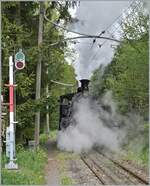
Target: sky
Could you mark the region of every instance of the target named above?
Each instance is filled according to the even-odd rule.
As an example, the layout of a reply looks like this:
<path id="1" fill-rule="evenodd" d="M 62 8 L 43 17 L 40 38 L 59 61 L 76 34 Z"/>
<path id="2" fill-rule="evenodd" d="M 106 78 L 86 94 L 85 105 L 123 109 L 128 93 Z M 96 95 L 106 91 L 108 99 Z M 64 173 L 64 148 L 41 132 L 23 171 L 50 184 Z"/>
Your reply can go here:
<path id="1" fill-rule="evenodd" d="M 125 11 L 126 11 L 129 6 L 131 3 L 131 1 L 120 1 L 116 0 L 118 1 L 80 1 L 80 5 L 74 10 L 71 10 L 71 14 L 79 20 L 79 21 L 69 26 L 70 29 L 83 33 L 96 35 L 100 34 L 101 31 L 106 30 L 105 34 L 102 36 L 105 36 L 112 37 L 111 33 L 113 33 L 114 38 L 120 39 L 120 34 L 119 30 L 120 30 L 119 24 L 118 24 L 121 19 L 120 15 Z M 108 41 L 108 40 L 104 43 L 105 40 L 99 39 L 98 38 L 94 44 L 93 43 L 93 39 L 78 39 L 76 44 L 73 44 L 73 48 L 74 48 L 76 52 L 75 59 L 73 63 L 74 68 L 77 75 L 77 79 L 83 79 L 85 78 L 90 79 L 92 72 L 102 64 L 106 65 L 111 62 L 112 57 L 114 53 L 114 48 L 117 44 L 116 42 Z M 117 17 L 120 17 L 116 20 L 118 21 L 115 21 Z M 102 47 L 99 46 L 102 45 Z M 110 26 L 109 28 L 107 27 Z"/>

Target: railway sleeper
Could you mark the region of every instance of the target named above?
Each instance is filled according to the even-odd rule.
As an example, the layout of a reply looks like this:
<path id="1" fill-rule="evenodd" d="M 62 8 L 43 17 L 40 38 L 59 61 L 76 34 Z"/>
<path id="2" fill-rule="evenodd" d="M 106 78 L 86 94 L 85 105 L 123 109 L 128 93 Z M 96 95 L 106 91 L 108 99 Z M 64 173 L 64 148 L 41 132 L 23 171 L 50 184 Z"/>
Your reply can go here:
<path id="1" fill-rule="evenodd" d="M 104 153 L 103 153 L 98 150 L 96 151 L 101 154 L 105 157 L 107 158 L 115 164 L 121 168 L 129 173 L 134 177 L 139 180 L 140 183 L 144 184 L 149 185 L 149 180 L 147 175 L 145 173 L 144 176 L 140 176 L 142 175 L 138 172 L 140 171 L 138 170 L 133 167 L 132 168 L 131 170 L 131 166 L 126 164 L 125 162 L 116 160 L 116 158 L 114 158 L 114 154 L 111 158 L 110 155 L 107 153 L 108 154 Z"/>
<path id="2" fill-rule="evenodd" d="M 100 167 L 95 164 L 95 162 L 87 156 L 83 155 L 85 156 L 81 156 L 81 158 L 83 161 L 87 166 L 99 180 L 101 183 L 101 184 L 106 185 L 113 185 L 115 184 L 114 180 L 107 175 L 103 170 L 104 169 L 100 169 Z"/>
<path id="3" fill-rule="evenodd" d="M 128 171 L 123 169 L 112 161 L 104 156 L 104 155 L 97 152 L 95 152 L 97 160 L 100 162 L 110 170 L 114 173 L 113 176 L 115 179 L 116 180 L 118 179 L 118 184 L 121 181 L 122 184 L 126 184 L 128 185 L 133 184 L 137 185 L 139 184 L 143 184 L 143 182 L 134 176 L 129 173 Z M 117 179 L 116 178 L 117 175 Z"/>

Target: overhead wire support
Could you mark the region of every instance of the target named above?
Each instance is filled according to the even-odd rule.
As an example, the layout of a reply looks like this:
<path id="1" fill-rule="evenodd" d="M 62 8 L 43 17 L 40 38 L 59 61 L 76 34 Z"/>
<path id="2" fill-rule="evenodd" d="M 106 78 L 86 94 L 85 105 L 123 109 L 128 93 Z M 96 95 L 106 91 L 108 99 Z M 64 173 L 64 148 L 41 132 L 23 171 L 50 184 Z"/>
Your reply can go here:
<path id="1" fill-rule="evenodd" d="M 87 36 L 88 36 L 88 34 L 82 33 L 68 29 L 62 26 L 61 26 L 58 24 L 54 22 L 47 18 L 46 14 L 45 13 L 44 11 L 44 16 L 45 20 L 46 20 L 55 26 L 60 28 L 68 32 L 69 32 L 80 35 Z"/>
<path id="2" fill-rule="evenodd" d="M 49 45 L 47 46 L 54 46 L 59 44 L 60 43 L 71 40 L 80 39 L 93 38 L 104 39 L 114 41 L 120 43 L 121 41 L 117 39 L 106 37 L 94 35 L 89 35 L 87 36 L 82 36 L 72 37 L 61 40 L 54 43 L 52 43 Z"/>
<path id="3" fill-rule="evenodd" d="M 52 80 L 51 81 L 52 83 L 59 84 L 60 85 L 72 87 L 76 85 L 70 84 L 68 84 L 56 81 Z"/>

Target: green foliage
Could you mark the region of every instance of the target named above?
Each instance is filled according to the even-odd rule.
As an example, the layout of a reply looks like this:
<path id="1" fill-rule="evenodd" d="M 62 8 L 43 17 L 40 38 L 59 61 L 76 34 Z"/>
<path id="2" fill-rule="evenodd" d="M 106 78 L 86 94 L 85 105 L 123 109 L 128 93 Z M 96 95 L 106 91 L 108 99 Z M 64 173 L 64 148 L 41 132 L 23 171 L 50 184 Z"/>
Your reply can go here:
<path id="1" fill-rule="evenodd" d="M 143 12 L 138 12 L 133 19 L 125 22 L 123 26 L 124 35 L 124 39 L 115 51 L 114 57 L 111 63 L 107 66 L 103 73 L 102 67 L 96 70 L 92 78 L 92 94 L 97 97 L 109 90 L 112 90 L 114 97 L 114 99 L 118 102 L 119 110 L 122 113 L 134 112 L 138 113 L 143 116 L 148 121 L 148 60 L 149 56 L 148 37 L 148 31 L 147 27 L 148 21 L 148 17 L 141 13 Z M 143 27 L 143 32 L 141 32 L 141 27 Z M 134 34 L 133 32 L 134 29 Z"/>
<path id="2" fill-rule="evenodd" d="M 52 140 L 56 140 L 57 136 L 58 130 L 53 130 L 51 131 L 50 132 L 50 139 Z"/>
<path id="3" fill-rule="evenodd" d="M 133 41 L 133 46 L 141 48 L 145 47 L 145 50 L 139 53 L 137 49 L 136 51 L 131 45 L 127 43 L 123 43 L 118 49 L 114 58 L 111 64 L 106 70 L 104 75 L 105 77 L 105 89 L 109 89 L 113 90 L 115 98 L 118 100 L 124 100 L 127 102 L 120 102 L 119 106 L 123 105 L 124 107 L 120 109 L 123 111 L 127 111 L 129 112 L 133 110 L 143 115 L 146 111 L 148 108 L 148 54 L 148 45 L 147 43 L 143 44 L 143 42 L 139 41 L 135 41 L 134 43 Z"/>
<path id="4" fill-rule="evenodd" d="M 46 134 L 44 133 L 40 134 L 40 138 L 39 136 L 40 140 L 40 145 L 43 145 L 41 146 L 45 145 L 49 138 L 51 140 L 56 140 L 57 136 L 57 132 L 59 131 L 55 130 L 50 130 L 50 134 Z"/>
<path id="5" fill-rule="evenodd" d="M 135 120 L 132 126 L 133 127 L 129 126 L 130 129 L 127 134 L 126 139 L 127 143 L 125 149 L 129 151 L 129 156 L 131 159 L 135 159 L 144 163 L 148 163 L 148 150 L 149 146 L 148 137 L 148 125 L 143 123 L 148 123 L 148 115 L 149 111 L 148 102 L 148 92 L 149 76 L 148 72 L 149 66 L 149 57 L 148 34 L 148 16 L 144 14 L 143 8 L 133 15 L 132 19 L 126 19 L 123 25 L 123 41 L 118 46 L 115 50 L 115 54 L 113 58 L 111 63 L 103 69 L 102 67 L 96 70 L 93 75 L 91 81 L 91 92 L 97 99 L 101 96 L 108 91 L 110 91 L 113 93 L 113 97 L 116 102 L 118 106 L 118 110 L 121 114 L 129 116 L 129 113 L 132 114 L 132 118 L 134 121 L 135 114 L 141 116 L 138 118 L 144 118 L 144 121 L 141 119 L 139 123 L 135 125 Z"/>
<path id="6" fill-rule="evenodd" d="M 72 179 L 70 177 L 66 176 L 62 176 L 61 179 L 61 185 L 72 185 L 73 183 Z"/>
<path id="7" fill-rule="evenodd" d="M 95 70 L 91 79 L 91 82 L 89 88 L 90 86 L 90 94 L 91 94 L 96 97 L 98 98 L 103 91 L 103 86 L 104 82 L 103 79 L 104 67 L 102 65 L 97 69 Z"/>
<path id="8" fill-rule="evenodd" d="M 43 42 L 40 48 L 42 52 L 42 66 L 41 99 L 35 101 L 36 68 L 39 53 L 38 42 L 39 5 L 39 2 L 16 2 L 2 2 L 2 62 L 3 84 L 8 84 L 8 59 L 10 55 L 14 55 L 19 50 L 17 49 L 22 48 L 25 55 L 26 61 L 26 65 L 24 69 L 19 71 L 18 69 L 15 73 L 15 78 L 17 86 L 16 91 L 17 115 L 17 119 L 18 123 L 16 126 L 16 139 L 18 143 L 26 144 L 28 140 L 32 140 L 34 137 L 35 114 L 37 110 L 41 110 L 41 132 L 45 131 L 44 130 L 46 114 L 48 111 L 50 114 L 50 128 L 56 129 L 58 125 L 59 115 L 59 106 L 58 102 L 59 96 L 67 92 L 71 92 L 72 90 L 65 87 L 63 89 L 59 86 L 52 83 L 51 80 L 61 81 L 65 83 L 71 83 L 75 84 L 75 74 L 72 66 L 67 63 L 65 58 L 65 54 L 68 50 L 65 43 L 61 43 L 60 45 L 53 47 L 50 46 L 50 44 L 55 42 L 64 38 L 64 33 L 62 30 L 55 28 L 49 21 L 44 21 L 44 25 Z M 69 4 L 65 2 L 60 3 L 56 2 L 45 2 L 46 13 L 49 19 L 55 22 L 62 20 L 66 22 L 71 20 L 71 17 L 68 11 L 69 6 L 76 4 L 73 2 Z M 8 88 L 3 87 L 3 91 L 5 95 L 5 102 L 8 102 Z M 49 86 L 49 99 L 47 97 L 45 89 L 47 83 Z M 46 105 L 49 105 L 49 110 L 46 109 Z M 48 67 L 48 76 L 46 72 Z"/>
<path id="9" fill-rule="evenodd" d="M 139 152 L 138 153 L 133 151 L 134 150 L 129 150 L 125 158 L 126 159 L 136 161 L 138 164 L 143 166 L 144 165 L 146 167 L 148 167 L 149 157 L 149 152 L 148 148 L 144 150 Z"/>
<path id="10" fill-rule="evenodd" d="M 46 134 L 40 134 L 39 141 L 40 141 L 40 145 L 45 145 L 49 138 L 50 137 Z"/>
<path id="11" fill-rule="evenodd" d="M 45 151 L 41 149 L 36 150 L 38 151 L 26 150 L 21 148 L 21 152 L 20 150 L 17 154 L 17 162 L 19 166 L 19 169 L 15 171 L 7 170 L 3 168 L 2 169 L 2 184 L 7 185 L 24 185 L 22 184 L 29 185 L 36 185 L 45 184 L 44 175 L 44 167 L 46 164 L 47 160 L 47 156 Z M 3 161 L 3 163 L 7 161 L 5 157 L 2 158 L 5 159 L 5 161 Z"/>

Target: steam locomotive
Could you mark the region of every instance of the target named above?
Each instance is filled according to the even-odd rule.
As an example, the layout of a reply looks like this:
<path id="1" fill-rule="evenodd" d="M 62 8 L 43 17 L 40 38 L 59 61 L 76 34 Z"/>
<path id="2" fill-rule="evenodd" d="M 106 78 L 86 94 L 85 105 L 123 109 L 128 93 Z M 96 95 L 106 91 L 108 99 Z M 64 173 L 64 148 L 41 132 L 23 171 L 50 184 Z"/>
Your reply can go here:
<path id="1" fill-rule="evenodd" d="M 81 79 L 81 81 L 80 79 L 81 85 L 82 86 L 77 88 L 77 92 L 76 93 L 72 93 L 60 96 L 60 111 L 59 126 L 59 130 L 65 130 L 72 122 L 73 124 L 73 116 L 72 118 L 73 107 L 74 101 L 75 101 L 81 97 L 89 95 L 88 94 L 89 88 L 88 86 L 90 81 L 87 79 Z"/>
<path id="2" fill-rule="evenodd" d="M 72 125 L 70 126 L 76 125 L 76 121 L 73 116 L 73 114 L 75 110 L 75 103 L 77 103 L 83 98 L 88 98 L 89 101 L 91 101 L 91 108 L 96 111 L 99 115 L 100 120 L 105 124 L 105 126 L 114 130 L 116 129 L 114 128 L 119 128 L 125 125 L 123 119 L 120 118 L 118 114 L 116 115 L 112 114 L 113 110 L 114 110 L 112 105 L 111 104 L 107 102 L 106 103 L 102 100 L 99 100 L 99 105 L 97 105 L 97 101 L 94 97 L 89 95 L 89 82 L 91 82 L 87 79 L 84 79 L 80 80 L 82 86 L 77 88 L 77 92 L 60 96 L 60 111 L 59 126 L 59 130 L 65 130 L 68 126 Z M 93 103 L 95 102 L 96 104 Z"/>

